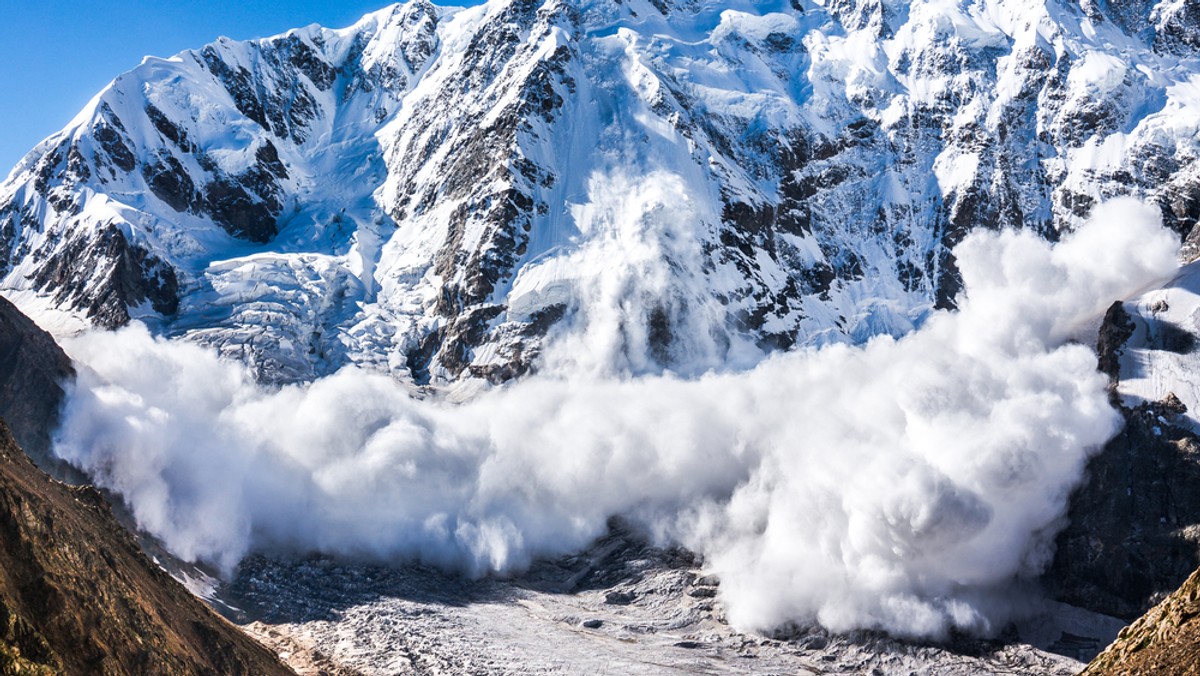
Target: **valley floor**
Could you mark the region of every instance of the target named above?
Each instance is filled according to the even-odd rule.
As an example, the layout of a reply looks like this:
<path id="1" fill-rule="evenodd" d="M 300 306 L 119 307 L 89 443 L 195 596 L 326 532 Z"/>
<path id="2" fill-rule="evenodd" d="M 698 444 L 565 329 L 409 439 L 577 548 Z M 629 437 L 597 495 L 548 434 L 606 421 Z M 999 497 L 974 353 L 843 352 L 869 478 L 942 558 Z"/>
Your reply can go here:
<path id="1" fill-rule="evenodd" d="M 289 560 L 254 557 L 244 562 L 236 578 L 218 591 L 218 603 L 251 634 L 274 649 L 300 674 L 576 674 L 772 674 L 1075 674 L 1117 634 L 1121 621 L 1057 604 L 1003 642 L 959 639 L 946 646 L 915 645 L 868 633 L 834 637 L 817 628 L 794 628 L 788 635 L 775 638 L 738 633 L 725 624 L 716 596 L 718 581 L 704 576 L 688 552 L 653 548 L 618 530 L 581 555 L 538 564 L 521 578 L 470 581 L 421 566 L 391 568 L 326 559 Z"/>

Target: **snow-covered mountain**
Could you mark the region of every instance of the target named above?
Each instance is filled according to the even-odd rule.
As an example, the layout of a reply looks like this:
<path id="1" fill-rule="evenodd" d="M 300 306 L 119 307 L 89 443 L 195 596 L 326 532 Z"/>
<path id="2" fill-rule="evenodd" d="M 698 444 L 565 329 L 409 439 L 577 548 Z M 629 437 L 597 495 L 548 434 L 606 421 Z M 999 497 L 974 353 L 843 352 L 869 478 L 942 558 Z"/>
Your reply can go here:
<path id="1" fill-rule="evenodd" d="M 419 383 L 510 379 L 543 360 L 570 359 L 577 368 L 611 372 L 694 372 L 754 362 L 771 349 L 907 332 L 936 306 L 951 305 L 960 285 L 949 249 L 974 228 L 1027 227 L 1052 238 L 1078 224 L 1098 200 L 1128 193 L 1157 202 L 1168 225 L 1185 238 L 1200 219 L 1200 10 L 1191 0 L 775 0 L 496 0 L 464 10 L 413 0 L 372 13 L 345 30 L 309 26 L 261 41 L 219 41 L 166 59 L 150 58 L 103 90 L 69 125 L 34 149 L 0 185 L 0 271 L 4 293 L 47 321 L 63 315 L 110 328 L 141 318 L 167 335 L 185 336 L 253 364 L 266 381 L 308 380 L 352 362 Z"/>

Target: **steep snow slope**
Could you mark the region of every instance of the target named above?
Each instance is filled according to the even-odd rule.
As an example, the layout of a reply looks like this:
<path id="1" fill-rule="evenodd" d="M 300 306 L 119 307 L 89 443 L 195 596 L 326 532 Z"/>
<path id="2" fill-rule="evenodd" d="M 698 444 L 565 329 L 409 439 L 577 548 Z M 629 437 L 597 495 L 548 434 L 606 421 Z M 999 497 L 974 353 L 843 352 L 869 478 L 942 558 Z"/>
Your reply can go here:
<path id="1" fill-rule="evenodd" d="M 1134 406 L 1144 401 L 1159 401 L 1173 393 L 1188 409 L 1185 415 L 1192 429 L 1200 429 L 1200 355 L 1196 354 L 1195 336 L 1200 330 L 1200 264 L 1192 263 L 1182 268 L 1178 277 L 1163 288 L 1151 291 L 1124 305 L 1131 315 L 1132 331 L 1120 355 L 1120 391 L 1128 405 Z"/>
<path id="2" fill-rule="evenodd" d="M 353 362 L 424 384 L 478 377 L 499 382 L 525 372 L 537 361 L 597 372 L 699 372 L 751 364 L 771 349 L 908 332 L 936 305 L 950 304 L 960 285 L 948 249 L 974 227 L 1018 226 L 1052 236 L 1074 226 L 1099 199 L 1129 193 L 1158 202 L 1169 225 L 1186 236 L 1200 218 L 1200 16 L 1188 1 L 848 0 L 773 2 L 499 0 L 461 11 L 414 0 L 376 12 L 342 31 L 311 26 L 257 42 L 218 42 L 168 59 L 150 58 L 102 91 L 69 126 L 32 151 L 0 186 L 0 268 L 5 292 L 47 322 L 68 313 L 105 327 L 143 318 L 165 334 L 196 340 L 251 363 L 266 381 L 307 380 Z"/>

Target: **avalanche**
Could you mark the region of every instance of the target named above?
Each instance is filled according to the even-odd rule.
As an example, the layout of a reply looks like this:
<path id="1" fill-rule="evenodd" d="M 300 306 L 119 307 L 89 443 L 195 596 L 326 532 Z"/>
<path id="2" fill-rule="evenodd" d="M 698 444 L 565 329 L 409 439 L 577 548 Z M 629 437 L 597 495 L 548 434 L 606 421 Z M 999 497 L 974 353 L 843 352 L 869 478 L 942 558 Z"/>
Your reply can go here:
<path id="1" fill-rule="evenodd" d="M 609 516 L 625 516 L 700 553 L 722 578 L 721 597 L 739 628 L 769 629 L 788 621 L 818 621 L 831 629 L 878 628 L 899 636 L 940 637 L 953 628 L 990 634 L 1023 608 L 1013 584 L 1040 574 L 1069 491 L 1080 478 L 1086 458 L 1120 427 L 1091 350 L 1068 340 L 1110 303 L 1166 278 L 1175 271 L 1176 238 L 1157 224 L 1156 210 L 1128 200 L 1099 209 L 1094 222 L 1053 247 L 1030 233 L 975 234 L 956 248 L 968 287 L 961 311 L 937 313 L 920 329 L 898 340 L 882 336 L 857 349 L 841 345 L 789 352 L 748 371 L 687 380 L 668 375 L 618 380 L 570 370 L 539 375 L 457 405 L 417 399 L 393 380 L 350 367 L 305 386 L 263 388 L 245 368 L 191 343 L 152 338 L 143 327 L 86 334 L 67 345 L 81 369 L 56 452 L 126 498 L 139 522 L 181 557 L 214 561 L 229 571 L 251 550 L 313 550 L 429 563 L 477 574 L 524 569 L 535 557 L 575 552 L 603 533 Z M 605 334 L 604 326 L 588 326 L 586 341 Z"/>
<path id="2" fill-rule="evenodd" d="M 295 547 L 414 558 L 475 572 L 518 569 L 535 556 L 572 550 L 596 537 L 609 515 L 623 513 L 702 553 L 721 574 L 732 618 L 760 628 L 802 615 L 836 628 L 867 626 L 920 637 L 995 628 L 1013 609 L 1001 602 L 1012 579 L 1033 576 L 1085 458 L 1116 424 L 1089 350 L 1068 342 L 1097 311 L 1170 271 L 1174 240 L 1189 237 L 1200 216 L 1200 20 L 1185 2 L 1039 0 L 773 0 L 495 0 L 464 10 L 410 0 L 338 30 L 312 26 L 253 42 L 220 41 L 164 59 L 152 58 L 114 80 L 62 131 L 35 148 L 0 184 L 0 290 L 63 337 L 96 327 L 70 343 L 83 368 L 59 451 L 128 498 L 140 522 L 183 556 L 231 566 L 254 547 Z M 1123 201 L 1089 227 L 1086 216 L 1117 195 L 1142 199 L 1144 208 Z M 1162 385 L 1126 380 L 1140 394 Z"/>

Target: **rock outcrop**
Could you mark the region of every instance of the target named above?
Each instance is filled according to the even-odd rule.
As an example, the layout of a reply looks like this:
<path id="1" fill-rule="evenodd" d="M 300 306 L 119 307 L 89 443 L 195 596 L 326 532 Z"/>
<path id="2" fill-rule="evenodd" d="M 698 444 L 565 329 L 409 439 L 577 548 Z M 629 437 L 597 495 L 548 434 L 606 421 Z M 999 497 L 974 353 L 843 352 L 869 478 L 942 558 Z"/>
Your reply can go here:
<path id="1" fill-rule="evenodd" d="M 41 329 L 7 300 L 0 296 L 0 418 L 7 422 L 18 444 L 44 469 L 60 465 L 51 454 L 51 433 L 56 428 L 64 395 L 64 386 L 74 374 L 70 360 L 50 335 Z"/>
<path id="2" fill-rule="evenodd" d="M 1200 673 L 1200 570 L 1196 570 L 1181 587 L 1120 633 L 1116 641 L 1090 663 L 1080 676 L 1136 676 L 1152 674 L 1156 676 L 1193 676 Z"/>
<path id="3" fill-rule="evenodd" d="M 1131 621 L 1178 586 L 1200 562 L 1200 493 L 1195 487 L 1200 485 L 1200 438 L 1177 423 L 1182 410 L 1176 398 L 1123 409 L 1126 426 L 1088 465 L 1086 483 L 1072 494 L 1066 528 L 1058 535 L 1055 559 L 1046 577 L 1052 592 L 1067 603 Z"/>
<path id="4" fill-rule="evenodd" d="M 1200 564 L 1200 462 L 1200 440 L 1188 415 L 1188 407 L 1172 392 L 1153 402 L 1125 396 L 1121 377 L 1135 377 L 1126 363 L 1132 351 L 1147 350 L 1188 353 L 1196 340 L 1189 331 L 1159 317 L 1167 305 L 1162 299 L 1148 303 L 1145 317 L 1138 303 L 1113 303 L 1098 332 L 1099 369 L 1110 377 L 1111 400 L 1125 418 L 1125 427 L 1088 462 L 1085 482 L 1072 493 L 1066 525 L 1057 537 L 1055 558 L 1045 578 L 1052 593 L 1067 603 L 1132 621 L 1171 592 Z"/>

